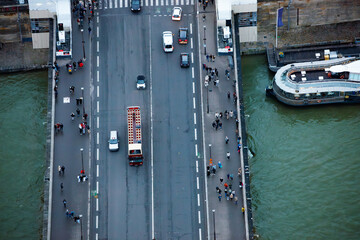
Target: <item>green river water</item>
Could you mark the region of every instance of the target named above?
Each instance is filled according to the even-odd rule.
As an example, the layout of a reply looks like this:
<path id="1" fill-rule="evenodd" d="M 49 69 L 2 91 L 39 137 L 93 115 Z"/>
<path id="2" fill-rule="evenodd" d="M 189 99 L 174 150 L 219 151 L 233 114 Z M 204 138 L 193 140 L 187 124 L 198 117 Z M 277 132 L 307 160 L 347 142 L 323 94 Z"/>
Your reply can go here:
<path id="1" fill-rule="evenodd" d="M 45 159 L 46 135 L 47 87 L 47 71 L 36 71 L 17 74 L 0 74 L 0 162 L 0 192 L 1 196 L 0 207 L 0 239 L 40 239 L 42 223 L 42 213 L 43 179 Z"/>
<path id="2" fill-rule="evenodd" d="M 254 157 L 250 160 L 251 180 L 251 187 L 253 203 L 254 221 L 256 228 L 256 233 L 260 235 L 260 239 L 282 240 L 309 239 L 325 240 L 336 239 L 360 239 L 360 122 L 360 105 L 329 105 L 301 108 L 289 107 L 271 98 L 265 97 L 265 89 L 269 81 L 275 75 L 268 70 L 265 55 L 242 57 L 242 64 L 245 110 L 247 122 L 248 141 L 249 146 L 254 153 Z"/>

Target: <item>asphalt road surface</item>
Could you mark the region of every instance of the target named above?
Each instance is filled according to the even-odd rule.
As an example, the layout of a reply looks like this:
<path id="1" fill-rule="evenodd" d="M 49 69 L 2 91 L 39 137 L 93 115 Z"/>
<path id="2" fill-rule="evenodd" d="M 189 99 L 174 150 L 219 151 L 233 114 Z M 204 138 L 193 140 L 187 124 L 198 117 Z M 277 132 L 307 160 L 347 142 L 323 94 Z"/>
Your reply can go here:
<path id="1" fill-rule="evenodd" d="M 92 49 L 94 53 L 92 75 L 94 79 L 93 91 L 92 116 L 94 126 L 92 147 L 94 160 L 92 189 L 98 189 L 100 199 L 92 201 L 92 214 L 91 235 L 101 239 L 200 239 L 205 237 L 206 228 L 203 186 L 203 171 L 202 160 L 198 159 L 197 153 L 201 151 L 201 110 L 199 102 L 198 88 L 197 40 L 195 5 L 182 6 L 183 16 L 180 22 L 171 21 L 171 6 L 144 7 L 140 13 L 134 14 L 127 8 L 100 9 L 98 17 L 94 26 L 94 33 Z M 141 106 L 144 166 L 134 167 L 129 166 L 127 155 L 127 114 L 126 110 L 128 106 Z M 174 45 L 175 49 L 173 53 L 164 53 L 162 46 L 162 31 L 172 31 L 174 35 Z M 108 147 L 109 131 L 118 130 L 120 142 L 119 152 L 109 152 Z M 176 42 L 179 27 L 189 27 L 189 45 L 180 45 Z M 192 60 L 189 68 L 180 68 L 180 55 L 183 51 L 189 53 Z M 147 78 L 146 90 L 136 90 L 136 77 L 141 74 Z"/>

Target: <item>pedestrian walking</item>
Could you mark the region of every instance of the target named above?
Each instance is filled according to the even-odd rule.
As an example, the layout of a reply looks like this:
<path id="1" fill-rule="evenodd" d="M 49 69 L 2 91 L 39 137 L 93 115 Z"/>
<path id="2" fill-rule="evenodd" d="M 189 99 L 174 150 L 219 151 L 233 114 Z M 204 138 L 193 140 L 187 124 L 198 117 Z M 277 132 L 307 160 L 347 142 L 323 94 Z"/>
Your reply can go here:
<path id="1" fill-rule="evenodd" d="M 72 122 L 74 120 L 75 114 L 72 112 L 70 116 L 71 116 Z"/>
<path id="2" fill-rule="evenodd" d="M 221 111 L 219 114 L 219 118 L 222 118 L 223 117 L 223 113 Z"/>
<path id="3" fill-rule="evenodd" d="M 239 184 L 239 188 L 242 189 L 243 185 L 242 181 L 240 181 Z"/>
<path id="4" fill-rule="evenodd" d="M 88 27 L 89 35 L 91 33 L 91 29 L 92 30 L 90 26 Z"/>
<path id="5" fill-rule="evenodd" d="M 238 199 L 235 195 L 234 200 L 235 205 L 239 204 L 238 203 Z"/>
<path id="6" fill-rule="evenodd" d="M 227 152 L 226 156 L 228 160 L 229 158 L 230 160 L 230 152 Z"/>
<path id="7" fill-rule="evenodd" d="M 230 180 L 233 180 L 233 174 L 230 174 Z"/>
<path id="8" fill-rule="evenodd" d="M 212 55 L 212 62 L 215 62 L 215 57 L 216 59 L 215 55 Z"/>
<path id="9" fill-rule="evenodd" d="M 61 166 L 59 164 L 58 168 L 58 172 L 60 176 L 62 172 L 61 171 Z"/>
<path id="10" fill-rule="evenodd" d="M 238 177 L 241 177 L 241 172 L 242 174 L 241 168 L 238 168 Z"/>
<path id="11" fill-rule="evenodd" d="M 218 78 L 218 71 L 216 67 L 215 70 L 215 74 Z"/>
<path id="12" fill-rule="evenodd" d="M 221 176 L 220 178 L 220 183 L 224 182 L 223 181 L 223 178 Z"/>
<path id="13" fill-rule="evenodd" d="M 245 210 L 245 208 L 243 206 L 242 209 L 241 209 L 244 216 Z"/>
<path id="14" fill-rule="evenodd" d="M 69 89 L 70 94 L 74 93 L 75 89 L 75 87 L 74 86 L 70 86 Z"/>
<path id="15" fill-rule="evenodd" d="M 213 128 L 215 128 L 217 124 L 216 124 L 215 120 L 212 124 Z"/>
<path id="16" fill-rule="evenodd" d="M 66 206 L 67 202 L 65 198 L 63 201 L 64 208 L 65 207 L 66 209 Z"/>
<path id="17" fill-rule="evenodd" d="M 70 218 L 69 210 L 67 208 L 65 213 L 67 218 Z"/>
<path id="18" fill-rule="evenodd" d="M 226 187 L 224 190 L 225 197 L 229 196 L 228 195 L 228 189 Z"/>
<path id="19" fill-rule="evenodd" d="M 220 192 L 218 196 L 219 202 L 221 202 L 221 201 L 222 196 Z"/>
<path id="20" fill-rule="evenodd" d="M 215 81 L 215 86 L 217 86 L 218 88 L 219 84 L 219 80 L 218 77 Z"/>
<path id="21" fill-rule="evenodd" d="M 217 193 L 219 193 L 219 187 L 217 185 L 216 188 Z"/>
<path id="22" fill-rule="evenodd" d="M 230 118 L 233 118 L 234 114 L 232 110 L 230 110 L 229 114 Z"/>
<path id="23" fill-rule="evenodd" d="M 224 186 L 226 188 L 226 190 L 229 186 L 225 181 Z"/>
<path id="24" fill-rule="evenodd" d="M 233 193 L 231 193 L 230 196 L 230 200 L 232 201 L 234 197 Z"/>
<path id="25" fill-rule="evenodd" d="M 222 164 L 220 160 L 218 163 L 219 170 L 220 169 L 222 168 Z"/>
<path id="26" fill-rule="evenodd" d="M 77 107 L 76 111 L 78 118 L 80 115 L 80 109 L 78 108 Z"/>
<path id="27" fill-rule="evenodd" d="M 227 98 L 230 99 L 230 91 L 228 91 L 227 94 Z"/>
<path id="28" fill-rule="evenodd" d="M 227 179 L 229 180 L 230 176 L 229 172 L 227 175 Z"/>
<path id="29" fill-rule="evenodd" d="M 75 60 L 73 63 L 74 72 L 75 70 L 76 72 L 77 66 L 77 64 Z"/>
<path id="30" fill-rule="evenodd" d="M 207 65 L 205 64 L 203 64 L 203 70 L 207 70 Z"/>
<path id="31" fill-rule="evenodd" d="M 218 125 L 221 130 L 222 128 L 222 122 L 220 121 Z"/>
<path id="32" fill-rule="evenodd" d="M 207 62 L 209 62 L 209 55 L 206 55 Z M 205 16 L 205 15 L 204 14 L 204 16 Z"/>
<path id="33" fill-rule="evenodd" d="M 61 166 L 61 171 L 63 176 L 65 171 L 65 166 Z"/>
<path id="34" fill-rule="evenodd" d="M 61 192 L 63 192 L 63 187 L 64 189 L 63 183 L 60 184 Z"/>
<path id="35" fill-rule="evenodd" d="M 227 135 L 225 138 L 225 143 L 228 144 L 229 143 L 229 139 Z"/>
<path id="36" fill-rule="evenodd" d="M 209 55 L 210 60 L 212 63 L 212 55 Z"/>
<path id="37" fill-rule="evenodd" d="M 73 211 L 71 211 L 69 215 L 71 218 L 74 218 L 75 212 Z"/>

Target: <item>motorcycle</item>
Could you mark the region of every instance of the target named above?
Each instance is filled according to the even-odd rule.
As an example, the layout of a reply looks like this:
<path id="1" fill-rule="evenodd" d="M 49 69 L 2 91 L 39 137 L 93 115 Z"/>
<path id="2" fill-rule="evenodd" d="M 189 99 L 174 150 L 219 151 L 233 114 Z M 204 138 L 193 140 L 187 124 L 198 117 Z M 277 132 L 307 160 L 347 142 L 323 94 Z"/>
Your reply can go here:
<path id="1" fill-rule="evenodd" d="M 72 74 L 73 70 L 72 64 L 66 64 L 67 70 L 69 74 Z"/>

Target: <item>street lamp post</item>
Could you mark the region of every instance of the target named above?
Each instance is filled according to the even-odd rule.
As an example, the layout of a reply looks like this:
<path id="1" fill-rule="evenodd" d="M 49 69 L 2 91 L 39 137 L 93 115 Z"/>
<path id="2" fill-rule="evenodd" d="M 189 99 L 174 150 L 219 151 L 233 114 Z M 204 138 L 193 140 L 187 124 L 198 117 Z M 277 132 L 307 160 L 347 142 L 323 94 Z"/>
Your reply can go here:
<path id="1" fill-rule="evenodd" d="M 84 32 L 83 34 L 84 30 L 85 29 L 81 28 L 82 37 L 82 41 L 83 55 L 83 61 L 87 60 L 86 59 L 85 52 L 85 48 L 84 43 L 85 45 L 84 36 Z"/>
<path id="2" fill-rule="evenodd" d="M 83 148 L 80 149 L 81 154 L 81 158 L 82 168 L 81 173 L 84 173 L 84 169 L 83 158 Z"/>
<path id="3" fill-rule="evenodd" d="M 81 87 L 82 97 L 83 112 L 83 117 L 85 114 L 85 110 L 84 97 L 84 89 L 85 88 Z"/>
<path id="4" fill-rule="evenodd" d="M 206 26 L 203 26 L 204 30 L 204 39 L 203 37 L 204 43 L 204 55 L 208 54 L 206 52 Z"/>
<path id="5" fill-rule="evenodd" d="M 216 232 L 215 228 L 216 230 L 215 217 L 215 209 L 213 209 L 212 212 L 213 212 L 213 216 L 214 230 L 214 240 L 216 240 Z"/>
<path id="6" fill-rule="evenodd" d="M 79 214 L 80 222 L 81 236 L 81 240 L 83 240 L 83 236 L 82 223 L 82 217 L 84 216 L 80 215 Z"/>
<path id="7" fill-rule="evenodd" d="M 211 146 L 213 145 L 209 144 L 209 148 L 210 156 L 210 160 L 212 158 L 211 155 Z"/>

